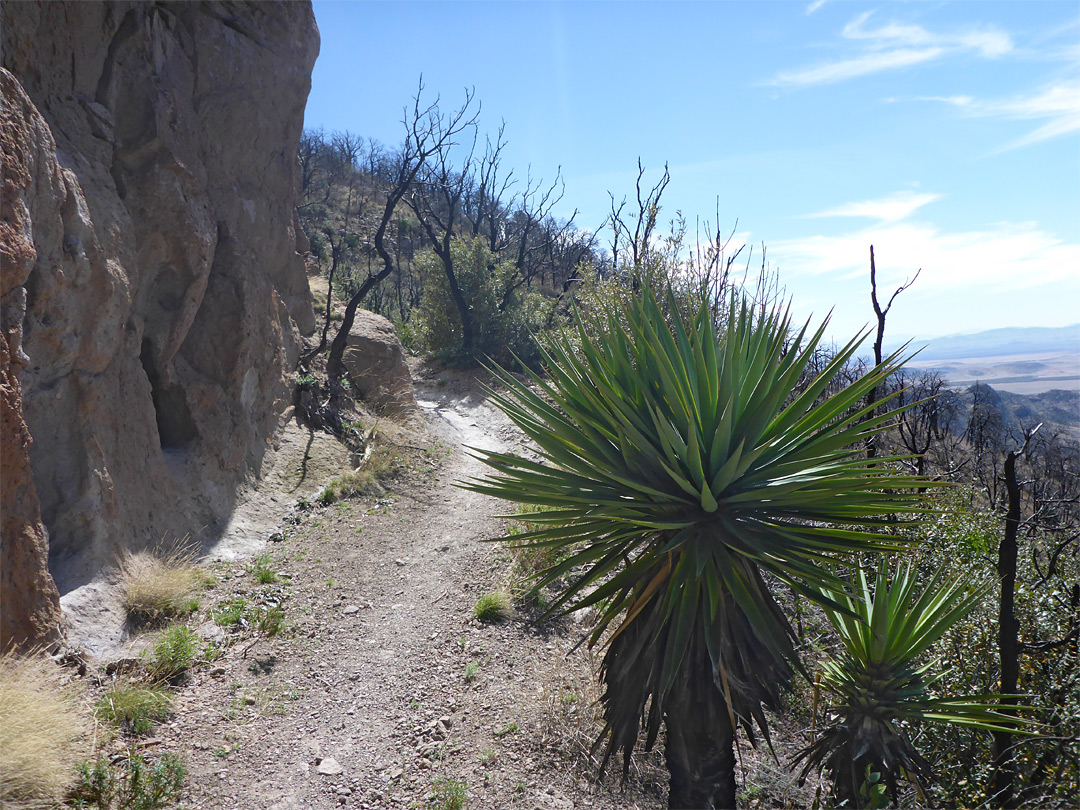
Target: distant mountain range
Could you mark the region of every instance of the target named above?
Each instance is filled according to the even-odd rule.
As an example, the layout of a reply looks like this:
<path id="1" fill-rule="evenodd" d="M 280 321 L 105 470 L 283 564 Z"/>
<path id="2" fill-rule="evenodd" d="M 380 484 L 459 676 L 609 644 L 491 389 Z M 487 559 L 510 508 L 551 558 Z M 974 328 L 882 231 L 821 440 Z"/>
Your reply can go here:
<path id="1" fill-rule="evenodd" d="M 915 340 L 910 344 L 912 348 L 927 347 L 918 353 L 918 361 L 967 359 L 1041 353 L 1073 352 L 1080 359 L 1080 323 L 1062 327 L 1014 327 L 994 329 L 976 333 L 952 335 L 924 340 Z M 898 348 L 900 344 L 892 343 L 892 349 Z"/>

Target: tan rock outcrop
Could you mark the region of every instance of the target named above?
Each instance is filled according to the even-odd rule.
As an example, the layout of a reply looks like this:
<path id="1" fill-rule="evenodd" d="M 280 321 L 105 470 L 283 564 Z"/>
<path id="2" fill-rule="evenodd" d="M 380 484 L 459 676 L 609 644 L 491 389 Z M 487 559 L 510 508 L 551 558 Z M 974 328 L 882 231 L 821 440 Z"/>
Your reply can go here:
<path id="1" fill-rule="evenodd" d="M 343 360 L 349 380 L 358 396 L 373 407 L 392 416 L 404 416 L 417 409 L 411 375 L 406 362 L 404 350 L 392 322 L 380 315 L 364 310 L 358 310 L 347 340 Z"/>
<path id="2" fill-rule="evenodd" d="M 22 408 L 33 442 L 28 453 L 50 547 L 50 567 L 63 594 L 91 580 L 124 548 L 139 548 L 167 538 L 211 536 L 228 516 L 241 480 L 259 475 L 263 454 L 289 398 L 288 379 L 298 351 L 298 333 L 311 333 L 315 323 L 302 260 L 297 253 L 296 149 L 319 36 L 308 3 L 3 3 L 4 259 L 0 313 L 22 389 Z"/>
<path id="3" fill-rule="evenodd" d="M 6 333 L 0 331 L 0 475 L 0 562 L 0 652 L 15 647 L 45 645 L 59 636 L 60 615 L 59 594 L 47 567 L 48 541 L 41 519 L 38 501 L 31 474 L 28 452 L 31 438 L 23 419 L 19 383 L 12 365 Z"/>

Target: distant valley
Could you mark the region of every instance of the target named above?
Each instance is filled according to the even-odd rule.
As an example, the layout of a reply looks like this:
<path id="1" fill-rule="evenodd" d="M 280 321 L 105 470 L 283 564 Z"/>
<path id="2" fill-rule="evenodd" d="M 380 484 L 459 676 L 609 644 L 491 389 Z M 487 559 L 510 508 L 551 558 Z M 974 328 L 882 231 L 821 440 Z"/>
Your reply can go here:
<path id="1" fill-rule="evenodd" d="M 1002 328 L 973 334 L 949 336 L 931 339 L 909 364 L 911 368 L 936 371 L 947 380 L 951 387 L 963 389 L 978 383 L 989 385 L 997 390 L 1026 395 L 1038 394 L 1057 389 L 1080 393 L 1080 323 L 1065 327 Z M 917 349 L 924 342 L 916 340 L 910 345 Z"/>

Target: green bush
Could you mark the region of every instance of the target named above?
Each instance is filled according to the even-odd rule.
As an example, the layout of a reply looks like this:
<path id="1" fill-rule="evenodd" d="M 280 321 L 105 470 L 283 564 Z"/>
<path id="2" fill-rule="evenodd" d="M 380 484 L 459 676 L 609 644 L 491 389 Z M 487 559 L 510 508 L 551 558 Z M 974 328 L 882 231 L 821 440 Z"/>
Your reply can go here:
<path id="1" fill-rule="evenodd" d="M 114 807 L 120 810 L 158 810 L 176 803 L 186 777 L 186 768 L 179 755 L 167 753 L 153 763 L 132 748 L 125 758 L 113 765 L 107 756 L 95 762 L 86 761 L 77 767 L 79 782 L 71 794 L 71 803 L 74 807 L 107 810 Z"/>
<path id="2" fill-rule="evenodd" d="M 184 676 L 199 654 L 199 637 L 185 625 L 177 623 L 165 629 L 158 637 L 153 646 L 147 653 L 147 666 L 149 679 L 154 683 L 175 682 Z"/>
<path id="3" fill-rule="evenodd" d="M 547 330 L 554 315 L 555 303 L 540 294 L 517 286 L 517 270 L 512 262 L 499 260 L 482 240 L 464 236 L 452 240 L 451 251 L 456 280 L 471 314 L 474 333 L 474 347 L 465 347 L 460 314 L 453 300 L 442 260 L 429 249 L 416 257 L 416 265 L 424 279 L 424 291 L 417 318 L 417 338 L 422 349 L 453 364 L 468 365 L 490 358 L 503 365 L 534 365 L 540 357 L 532 335 Z"/>

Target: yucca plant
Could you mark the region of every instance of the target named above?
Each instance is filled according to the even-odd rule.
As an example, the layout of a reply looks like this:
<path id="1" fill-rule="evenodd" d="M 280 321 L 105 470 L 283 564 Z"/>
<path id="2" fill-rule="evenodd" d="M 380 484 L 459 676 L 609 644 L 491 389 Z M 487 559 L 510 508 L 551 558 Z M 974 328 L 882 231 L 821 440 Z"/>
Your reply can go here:
<path id="1" fill-rule="evenodd" d="M 908 778 L 923 791 L 923 780 L 930 775 L 928 762 L 918 753 L 911 738 L 911 723 L 944 723 L 993 732 L 998 729 L 1017 734 L 1017 718 L 1003 713 L 999 695 L 944 696 L 936 693 L 935 686 L 945 674 L 938 660 L 928 656 L 934 644 L 978 605 L 988 589 L 964 576 L 951 578 L 942 570 L 935 572 L 917 593 L 917 573 L 911 562 L 892 573 L 883 558 L 872 590 L 863 570 L 854 596 L 834 596 L 844 611 L 825 604 L 824 610 L 843 643 L 839 655 L 822 663 L 820 684 L 832 699 L 831 720 L 814 743 L 796 756 L 806 760 L 802 778 L 815 768 L 828 770 L 833 780 L 835 803 L 851 808 L 864 806 L 860 789 L 867 773 L 879 773 L 895 802 L 900 779 Z"/>
<path id="2" fill-rule="evenodd" d="M 763 706 L 778 708 L 781 691 L 799 666 L 793 631 L 773 596 L 767 578 L 817 602 L 836 605 L 826 593 L 843 585 L 829 569 L 835 560 L 867 549 L 896 549 L 904 543 L 874 531 L 893 513 L 918 514 L 917 479 L 894 471 L 891 458 L 866 459 L 862 444 L 892 418 L 887 408 L 864 408 L 865 397 L 898 366 L 896 355 L 834 394 L 824 393 L 861 343 L 858 337 L 842 348 L 817 376 L 807 379 L 807 367 L 826 329 L 793 331 L 789 313 L 757 309 L 733 295 L 725 315 L 715 312 L 704 293 L 686 307 L 669 294 L 665 308 L 647 291 L 619 312 L 611 311 L 589 322 L 579 313 L 572 332 L 542 341 L 545 376 L 532 375 L 534 388 L 496 370 L 505 390 L 491 397 L 540 449 L 540 461 L 484 450 L 474 451 L 493 471 L 465 485 L 475 491 L 546 509 L 526 516 L 537 528 L 504 539 L 511 543 L 552 547 L 558 561 L 538 574 L 537 588 L 569 577 L 551 612 L 599 606 L 599 619 L 589 641 L 607 645 L 602 664 L 605 764 L 614 751 L 623 752 L 625 769 L 643 723 L 649 749 L 665 726 L 671 807 L 735 807 L 734 740 L 736 727 L 768 733 Z"/>

